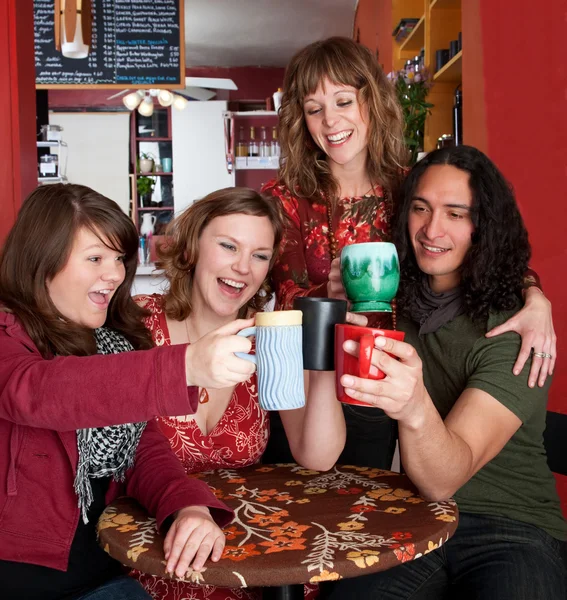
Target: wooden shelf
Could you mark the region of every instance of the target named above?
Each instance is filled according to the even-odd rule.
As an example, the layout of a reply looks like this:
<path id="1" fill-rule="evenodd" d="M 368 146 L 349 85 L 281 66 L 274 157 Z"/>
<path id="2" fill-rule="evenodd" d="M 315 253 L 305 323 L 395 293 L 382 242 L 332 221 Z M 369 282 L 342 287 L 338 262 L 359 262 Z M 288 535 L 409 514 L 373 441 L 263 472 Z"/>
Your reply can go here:
<path id="1" fill-rule="evenodd" d="M 461 9 L 461 0 L 431 0 L 430 9 Z"/>
<path id="2" fill-rule="evenodd" d="M 147 211 L 145 212 L 156 211 L 173 211 L 175 207 L 171 206 L 166 206 L 168 207 L 138 207 L 138 212 L 142 212 Z"/>
<path id="3" fill-rule="evenodd" d="M 257 110 L 252 110 L 250 111 L 227 111 L 222 115 L 226 118 L 230 118 L 231 116 L 242 117 L 277 117 L 278 115 L 275 111 Z"/>
<path id="4" fill-rule="evenodd" d="M 172 176 L 174 172 L 153 172 L 149 173 L 137 173 L 137 177 L 144 176 Z"/>
<path id="5" fill-rule="evenodd" d="M 435 72 L 436 51 L 450 47 L 450 42 L 458 39 L 459 33 L 463 31 L 462 8 L 467 0 L 392 0 L 392 28 L 396 26 L 402 18 L 414 18 L 422 16 L 407 39 L 400 43 L 393 41 L 392 48 L 392 66 L 394 70 L 401 70 L 408 59 L 413 59 L 422 47 L 425 49 L 425 66 L 430 74 L 432 86 L 426 99 L 433 105 L 425 121 L 423 149 L 428 152 L 435 148 L 439 137 L 443 134 L 451 134 L 453 129 L 453 111 L 455 87 L 462 82 L 463 68 L 462 51 L 446 63 L 439 71 Z"/>
<path id="6" fill-rule="evenodd" d="M 459 83 L 462 78 L 462 49 L 438 71 L 434 74 L 433 79 L 434 82 Z"/>
<path id="7" fill-rule="evenodd" d="M 419 52 L 424 45 L 425 33 L 425 15 L 423 15 L 413 29 L 409 35 L 400 46 L 399 51 L 404 52 L 408 51 L 415 52 L 413 51 Z"/>
<path id="8" fill-rule="evenodd" d="M 55 183 L 64 182 L 65 180 L 63 177 L 59 176 L 39 176 L 38 178 L 38 182 L 41 183 Z"/>
<path id="9" fill-rule="evenodd" d="M 150 136 L 146 137 L 135 137 L 136 141 L 141 142 L 168 142 L 172 141 L 171 137 L 153 137 Z"/>

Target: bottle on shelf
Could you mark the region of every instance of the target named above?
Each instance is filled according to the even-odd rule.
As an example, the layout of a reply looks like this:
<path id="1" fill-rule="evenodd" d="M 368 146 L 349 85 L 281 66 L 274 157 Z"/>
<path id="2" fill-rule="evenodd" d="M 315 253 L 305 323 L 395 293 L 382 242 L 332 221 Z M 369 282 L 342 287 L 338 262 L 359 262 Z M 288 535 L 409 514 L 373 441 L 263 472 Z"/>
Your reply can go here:
<path id="1" fill-rule="evenodd" d="M 259 157 L 259 148 L 255 138 L 255 128 L 253 125 L 250 129 L 250 140 L 248 146 L 248 157 Z"/>
<path id="2" fill-rule="evenodd" d="M 416 55 L 413 60 L 413 71 L 417 74 L 421 69 L 421 60 L 420 55 Z"/>
<path id="3" fill-rule="evenodd" d="M 463 145 L 463 137 L 462 114 L 462 92 L 461 87 L 462 86 L 458 85 L 455 91 L 453 111 L 453 130 L 454 146 Z"/>
<path id="4" fill-rule="evenodd" d="M 262 125 L 260 132 L 259 157 L 269 157 L 271 154 L 271 150 L 270 145 L 267 140 L 267 136 L 266 127 Z"/>
<path id="5" fill-rule="evenodd" d="M 279 157 L 280 155 L 280 145 L 278 139 L 277 127 L 276 129 L 275 125 L 272 129 L 271 152 L 271 156 L 275 157 Z"/>
<path id="6" fill-rule="evenodd" d="M 281 106 L 282 96 L 283 96 L 283 92 L 282 88 L 277 88 L 277 90 L 273 95 L 274 110 L 277 114 L 278 113 Z"/>
<path id="7" fill-rule="evenodd" d="M 240 125 L 239 132 L 239 137 L 236 149 L 236 157 L 246 157 L 248 154 L 248 145 L 245 139 L 244 127 Z"/>

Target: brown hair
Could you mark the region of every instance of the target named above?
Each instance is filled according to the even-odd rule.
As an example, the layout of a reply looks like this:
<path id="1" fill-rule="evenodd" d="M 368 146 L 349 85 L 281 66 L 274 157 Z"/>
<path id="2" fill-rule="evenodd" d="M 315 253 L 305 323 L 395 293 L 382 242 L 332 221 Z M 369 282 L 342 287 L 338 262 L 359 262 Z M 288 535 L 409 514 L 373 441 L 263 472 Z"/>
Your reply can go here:
<path id="1" fill-rule="evenodd" d="M 125 279 L 112 298 L 108 310 L 105 326 L 120 332 L 138 349 L 153 347 L 151 337 L 141 319 L 147 313 L 131 299 L 130 290 L 136 272 L 138 240 L 136 227 L 115 202 L 85 186 L 70 184 L 57 184 L 37 187 L 25 200 L 4 245 L 0 259 L 0 303 L 15 313 L 22 322 L 28 334 L 44 357 L 54 354 L 63 355 L 88 355 L 96 353 L 96 346 L 92 330 L 69 321 L 57 310 L 50 297 L 46 283 L 63 269 L 68 260 L 76 233 L 82 228 L 87 228 L 114 250 L 124 253 Z"/>
<path id="2" fill-rule="evenodd" d="M 231 187 L 215 191 L 194 203 L 170 223 L 166 232 L 167 242 L 158 248 L 158 261 L 155 266 L 163 269 L 170 284 L 165 296 L 166 315 L 173 319 L 181 321 L 190 315 L 192 308 L 191 302 L 194 270 L 199 258 L 199 238 L 205 227 L 215 218 L 233 214 L 243 214 L 268 218 L 274 230 L 274 251 L 269 267 L 270 272 L 276 259 L 284 229 L 284 218 L 278 203 L 249 188 L 239 187 Z M 262 310 L 271 297 L 272 291 L 269 274 L 257 293 L 239 312 L 239 318 L 245 317 L 249 309 L 257 311 Z"/>
<path id="3" fill-rule="evenodd" d="M 294 56 L 286 69 L 281 107 L 279 114 L 279 135 L 281 147 L 282 163 L 278 178 L 291 192 L 309 199 L 316 198 L 322 193 L 333 201 L 339 192 L 338 184 L 331 172 L 324 152 L 314 143 L 306 124 L 303 104 L 306 97 L 314 92 L 325 78 L 338 85 L 348 85 L 357 89 L 359 102 L 367 105 L 369 118 L 368 129 L 368 150 L 367 169 L 372 185 L 383 185 L 394 197 L 398 191 L 407 157 L 403 134 L 403 116 L 393 87 L 369 49 L 351 39 L 342 37 L 332 37 L 308 45 Z"/>

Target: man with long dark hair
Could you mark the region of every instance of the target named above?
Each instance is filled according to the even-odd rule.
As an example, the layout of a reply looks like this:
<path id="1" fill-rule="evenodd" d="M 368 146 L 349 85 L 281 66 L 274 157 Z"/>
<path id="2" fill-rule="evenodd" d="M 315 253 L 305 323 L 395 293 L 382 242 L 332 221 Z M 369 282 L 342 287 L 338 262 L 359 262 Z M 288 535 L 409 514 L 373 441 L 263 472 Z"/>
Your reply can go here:
<path id="1" fill-rule="evenodd" d="M 455 496 L 461 516 L 455 536 L 436 551 L 384 573 L 339 582 L 330 595 L 334 598 L 426 599 L 445 598 L 495 600 L 539 598 L 563 600 L 567 597 L 565 557 L 567 529 L 543 446 L 548 384 L 543 387 L 528 385 L 529 363 L 517 377 L 512 370 L 521 340 L 514 332 L 487 339 L 485 332 L 505 321 L 519 309 L 523 283 L 530 252 L 528 237 L 512 191 L 494 164 L 480 150 L 464 146 L 434 151 L 414 167 L 405 182 L 395 232 L 401 261 L 402 281 L 398 304 L 402 309 L 400 328 L 406 330 L 406 342 L 377 337 L 372 362 L 387 374 L 385 379 L 377 382 L 344 375 L 341 382 L 351 397 L 379 407 L 398 422 L 401 460 L 405 470 L 426 500 L 435 501 Z M 357 354 L 355 343 L 345 342 L 345 350 Z M 549 360 L 548 352 L 542 351 L 533 360 Z"/>

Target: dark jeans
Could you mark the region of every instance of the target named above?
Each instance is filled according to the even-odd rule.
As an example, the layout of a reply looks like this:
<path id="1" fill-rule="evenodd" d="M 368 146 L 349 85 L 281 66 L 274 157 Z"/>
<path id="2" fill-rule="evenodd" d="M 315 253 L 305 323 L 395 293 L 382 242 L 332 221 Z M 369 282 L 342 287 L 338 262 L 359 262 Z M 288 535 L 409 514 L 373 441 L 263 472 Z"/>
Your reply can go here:
<path id="1" fill-rule="evenodd" d="M 419 558 L 383 572 L 340 581 L 336 584 L 325 584 L 321 598 L 336 600 L 408 600 L 565 600 L 567 596 L 567 572 L 566 563 L 567 543 L 557 540 L 539 528 L 513 520 L 501 517 L 461 513 L 457 532 L 449 541 L 438 549 Z"/>
<path id="2" fill-rule="evenodd" d="M 76 600 L 151 600 L 151 596 L 146 592 L 139 582 L 128 576 L 124 575 L 115 578 L 109 581 L 95 589 L 81 596 Z"/>
<path id="3" fill-rule="evenodd" d="M 372 407 L 361 407 L 342 404 L 347 428 L 347 438 L 345 447 L 338 460 L 338 464 L 348 464 L 390 469 L 395 449 L 397 434 L 397 423 L 385 415 L 382 410 Z M 291 453 L 285 432 L 278 412 L 270 412 L 270 436 L 267 448 L 262 457 L 262 462 L 266 464 L 284 462 L 295 462 Z"/>

